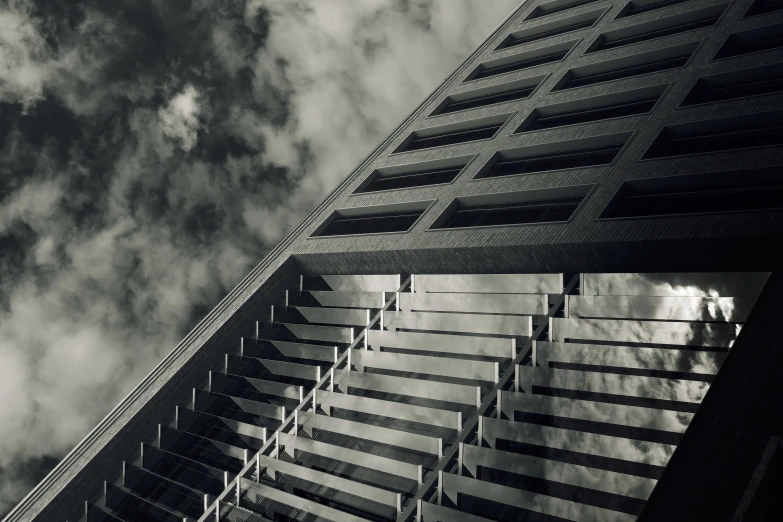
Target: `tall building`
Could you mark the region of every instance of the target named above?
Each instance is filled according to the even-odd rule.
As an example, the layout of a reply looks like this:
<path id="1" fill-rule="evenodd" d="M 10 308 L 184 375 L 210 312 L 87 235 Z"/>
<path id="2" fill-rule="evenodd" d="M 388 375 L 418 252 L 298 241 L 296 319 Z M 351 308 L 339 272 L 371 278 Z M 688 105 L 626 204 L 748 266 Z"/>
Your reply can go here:
<path id="1" fill-rule="evenodd" d="M 531 0 L 522 4 L 124 399 L 8 516 L 5 521 L 416 521 L 431 522 L 542 521 L 779 520 L 783 421 L 782 344 L 776 333 L 783 274 L 778 267 L 783 215 L 783 4 L 780 0 Z"/>

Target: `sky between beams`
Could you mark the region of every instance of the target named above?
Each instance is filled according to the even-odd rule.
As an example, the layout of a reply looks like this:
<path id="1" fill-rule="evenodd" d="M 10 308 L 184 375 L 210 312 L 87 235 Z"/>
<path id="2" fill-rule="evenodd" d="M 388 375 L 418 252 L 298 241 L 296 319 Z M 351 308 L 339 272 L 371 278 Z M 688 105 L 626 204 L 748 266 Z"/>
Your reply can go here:
<path id="1" fill-rule="evenodd" d="M 111 2 L 52 0 L 9 0 L 0 5 L 0 398 L 0 516 L 6 512 L 130 390 L 228 290 L 232 287 L 413 108 L 518 4 L 518 0 L 311 0 L 115 0 Z"/>

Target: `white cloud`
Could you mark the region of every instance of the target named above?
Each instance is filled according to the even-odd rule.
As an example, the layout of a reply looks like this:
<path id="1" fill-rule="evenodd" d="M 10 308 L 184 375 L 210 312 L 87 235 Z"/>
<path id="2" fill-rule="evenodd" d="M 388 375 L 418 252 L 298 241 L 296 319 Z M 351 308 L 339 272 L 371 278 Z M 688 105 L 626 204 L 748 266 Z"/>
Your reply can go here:
<path id="1" fill-rule="evenodd" d="M 171 99 L 166 107 L 161 108 L 158 112 L 161 128 L 165 134 L 176 141 L 185 152 L 190 151 L 196 144 L 200 125 L 199 116 L 201 110 L 199 106 L 199 92 L 191 85 L 187 85 L 182 92 L 177 94 Z"/>
<path id="2" fill-rule="evenodd" d="M 49 76 L 48 63 L 50 59 L 45 40 L 38 28 L 30 17 L 30 4 L 21 0 L 10 0 L 4 7 L 0 7 L 0 101 L 15 103 L 19 103 L 28 108 L 43 97 L 43 91 Z"/>

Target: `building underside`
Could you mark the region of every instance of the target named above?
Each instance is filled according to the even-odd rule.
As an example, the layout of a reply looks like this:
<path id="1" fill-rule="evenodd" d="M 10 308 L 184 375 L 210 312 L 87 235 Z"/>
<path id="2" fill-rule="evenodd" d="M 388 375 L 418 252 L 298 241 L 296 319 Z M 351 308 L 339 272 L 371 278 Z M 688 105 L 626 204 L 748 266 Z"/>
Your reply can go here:
<path id="1" fill-rule="evenodd" d="M 8 522 L 263 521 L 531 522 L 590 521 L 783 521 L 778 494 L 783 484 L 783 343 L 777 334 L 782 274 L 783 200 L 783 3 L 777 0 L 531 0 L 522 4 L 167 356 L 4 520 Z"/>

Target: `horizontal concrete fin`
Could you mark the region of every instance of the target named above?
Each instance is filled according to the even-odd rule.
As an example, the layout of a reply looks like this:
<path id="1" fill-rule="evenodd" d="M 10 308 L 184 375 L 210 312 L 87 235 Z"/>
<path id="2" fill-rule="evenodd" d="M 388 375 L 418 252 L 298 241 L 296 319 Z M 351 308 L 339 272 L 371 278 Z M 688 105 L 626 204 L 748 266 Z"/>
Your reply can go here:
<path id="1" fill-rule="evenodd" d="M 674 445 L 622 438 L 608 435 L 591 433 L 521 422 L 517 422 L 486 417 L 482 417 L 484 439 L 491 447 L 495 447 L 497 439 L 500 439 L 577 452 L 592 455 L 657 466 L 665 466 L 674 450 Z"/>
<path id="2" fill-rule="evenodd" d="M 529 492 L 510 487 L 478 480 L 469 477 L 443 473 L 443 495 L 456 504 L 460 494 L 466 494 L 507 505 L 569 520 L 597 522 L 635 522 L 636 516 L 536 493 Z"/>
<path id="3" fill-rule="evenodd" d="M 473 477 L 477 477 L 479 466 L 542 479 L 619 495 L 646 500 L 656 484 L 656 480 L 648 478 L 594 468 L 527 455 L 519 454 L 466 444 L 462 444 L 462 464 Z"/>
<path id="4" fill-rule="evenodd" d="M 402 312 L 388 311 L 383 314 L 384 326 L 390 329 L 401 329 L 443 331 L 465 333 L 495 334 L 513 336 L 530 336 L 532 329 L 532 316 L 496 315 L 470 314 L 460 313 L 416 312 Z"/>
<path id="5" fill-rule="evenodd" d="M 427 311 L 460 312 L 516 314 L 537 315 L 547 314 L 548 302 L 548 296 L 535 294 L 499 294 L 455 293 L 416 293 L 400 292 L 400 308 L 404 311 Z"/>
<path id="6" fill-rule="evenodd" d="M 382 347 L 397 348 L 438 353 L 446 353 L 487 357 L 511 358 L 515 343 L 509 339 L 480 337 L 461 335 L 436 334 L 420 332 L 408 332 L 377 330 L 369 330 L 367 334 L 368 346 L 376 349 Z"/>
<path id="7" fill-rule="evenodd" d="M 498 362 L 470 361 L 438 357 L 424 356 L 354 349 L 352 353 L 352 363 L 360 372 L 366 367 L 404 372 L 412 372 L 424 374 L 492 382 L 495 382 L 498 376 Z"/>
<path id="8" fill-rule="evenodd" d="M 385 375 L 364 373 L 344 370 L 336 370 L 335 375 L 335 386 L 347 392 L 351 387 L 360 389 L 449 402 L 459 404 L 476 406 L 476 393 L 477 387 L 464 385 L 439 382 Z"/>
<path id="9" fill-rule="evenodd" d="M 757 298 L 769 276 L 769 272 L 737 272 L 725 273 L 696 272 L 692 273 L 587 273 L 582 276 L 581 295 L 621 295 L 666 296 L 745 297 Z"/>
<path id="10" fill-rule="evenodd" d="M 692 413 L 681 412 L 636 406 L 631 406 L 551 396 L 501 391 L 501 410 L 512 420 L 516 411 L 612 424 L 624 426 L 658 430 L 677 433 L 683 433 L 693 417 Z"/>
<path id="11" fill-rule="evenodd" d="M 687 349 L 683 350 L 667 348 L 652 348 L 631 346 L 546 342 L 538 341 L 536 345 L 536 361 L 539 366 L 546 367 L 549 362 L 559 362 L 616 367 L 691 373 L 706 375 L 716 375 L 726 356 L 725 353 Z"/>
<path id="12" fill-rule="evenodd" d="M 489 293 L 554 294 L 561 293 L 563 289 L 563 281 L 562 274 L 415 274 L 414 279 L 414 291 L 419 292 L 448 292 Z"/>
<path id="13" fill-rule="evenodd" d="M 350 464 L 367 468 L 414 481 L 420 480 L 421 466 L 399 461 L 385 457 L 374 455 L 368 453 L 323 442 L 316 441 L 284 433 L 279 433 L 279 441 L 285 452 L 296 460 L 295 451 L 300 451 L 329 458 Z"/>

